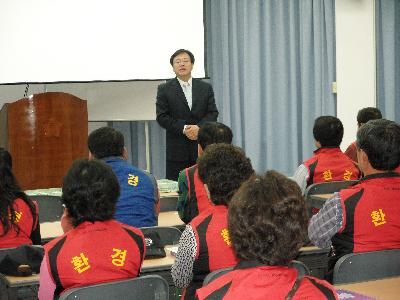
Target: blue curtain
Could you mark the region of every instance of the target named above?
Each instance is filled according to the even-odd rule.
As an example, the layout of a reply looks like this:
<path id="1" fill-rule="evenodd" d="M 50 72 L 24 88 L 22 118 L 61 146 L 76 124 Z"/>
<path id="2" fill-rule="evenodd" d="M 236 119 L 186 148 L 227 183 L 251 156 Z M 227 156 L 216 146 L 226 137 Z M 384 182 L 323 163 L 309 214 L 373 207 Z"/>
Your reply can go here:
<path id="1" fill-rule="evenodd" d="M 336 115 L 336 98 L 331 92 L 331 84 L 335 79 L 335 51 L 334 0 L 282 0 L 276 1 L 256 0 L 205 0 L 206 53 L 208 74 L 213 85 L 220 114 L 219 120 L 232 128 L 234 135 L 234 143 L 244 149 L 258 172 L 263 172 L 268 169 L 276 169 L 290 176 L 304 158 L 311 156 L 314 149 L 312 133 L 313 120 L 319 115 Z M 133 164 L 145 169 L 144 127 L 143 122 L 113 122 L 112 126 L 116 127 L 124 133 L 128 150 Z M 151 170 L 157 178 L 165 178 L 165 132 L 152 120 L 150 127 L 152 165 Z"/>
<path id="2" fill-rule="evenodd" d="M 275 169 L 290 175 L 302 160 L 312 155 L 313 145 L 312 128 L 314 119 L 319 115 L 336 115 L 336 97 L 331 92 L 331 85 L 335 78 L 335 27 L 334 0 L 287 0 L 283 1 L 251 0 L 223 0 L 217 1 L 205 0 L 205 18 L 207 41 L 207 67 L 215 92 L 217 104 L 220 111 L 220 121 L 230 126 L 234 133 L 234 143 L 245 150 L 257 171 L 263 172 L 267 169 Z"/>
<path id="3" fill-rule="evenodd" d="M 388 119 L 400 122 L 400 0 L 376 0 L 376 35 L 377 77 L 377 107 L 381 110 L 384 117 Z"/>
<path id="4" fill-rule="evenodd" d="M 113 127 L 123 133 L 127 150 L 129 155 L 129 159 L 130 163 L 140 168 L 147 169 L 146 162 L 145 121 L 136 121 L 128 122 L 124 122 L 110 122 L 109 126 Z M 149 127 L 150 166 L 150 172 L 158 179 L 165 178 L 165 161 L 166 157 L 165 151 L 166 147 L 165 142 L 165 130 L 160 127 L 156 121 L 148 121 Z"/>

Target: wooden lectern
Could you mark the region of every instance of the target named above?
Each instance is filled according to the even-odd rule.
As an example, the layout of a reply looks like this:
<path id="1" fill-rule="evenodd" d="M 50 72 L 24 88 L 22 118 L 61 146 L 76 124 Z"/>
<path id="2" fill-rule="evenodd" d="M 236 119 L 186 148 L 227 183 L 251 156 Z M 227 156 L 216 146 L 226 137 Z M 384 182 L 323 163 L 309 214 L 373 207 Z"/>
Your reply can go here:
<path id="1" fill-rule="evenodd" d="M 13 160 L 13 172 L 23 190 L 56 187 L 61 187 L 63 178 L 73 161 L 78 158 L 87 158 L 88 154 L 87 146 L 88 126 L 87 102 L 70 94 L 58 92 L 49 92 L 33 95 L 28 98 L 24 98 L 12 103 L 5 104 L 0 111 L 0 146 L 6 148 L 11 153 Z"/>

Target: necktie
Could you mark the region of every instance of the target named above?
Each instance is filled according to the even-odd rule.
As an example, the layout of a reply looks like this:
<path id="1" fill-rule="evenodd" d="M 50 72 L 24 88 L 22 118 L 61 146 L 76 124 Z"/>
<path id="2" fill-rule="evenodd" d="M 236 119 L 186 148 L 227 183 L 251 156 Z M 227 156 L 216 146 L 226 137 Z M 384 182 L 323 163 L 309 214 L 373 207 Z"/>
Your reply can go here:
<path id="1" fill-rule="evenodd" d="M 185 82 L 183 82 L 183 91 L 187 101 L 189 107 L 191 110 L 192 104 L 192 100 L 191 89 L 189 83 Z"/>

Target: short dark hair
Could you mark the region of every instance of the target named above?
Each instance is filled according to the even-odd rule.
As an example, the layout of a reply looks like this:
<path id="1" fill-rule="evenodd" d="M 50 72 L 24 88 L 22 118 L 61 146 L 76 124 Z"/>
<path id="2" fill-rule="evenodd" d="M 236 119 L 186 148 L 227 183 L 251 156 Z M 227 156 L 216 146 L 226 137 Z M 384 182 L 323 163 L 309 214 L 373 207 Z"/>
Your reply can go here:
<path id="1" fill-rule="evenodd" d="M 313 131 L 314 139 L 320 143 L 322 147 L 339 147 L 342 140 L 344 131 L 342 122 L 337 118 L 333 116 L 321 116 L 316 118 L 314 124 Z"/>
<path id="2" fill-rule="evenodd" d="M 228 227 L 232 245 L 237 257 L 242 260 L 255 260 L 268 265 L 288 265 L 296 256 L 307 234 L 307 218 L 304 199 L 297 183 L 275 171 L 269 171 L 263 176 L 253 176 L 241 186 L 230 202 L 228 214 Z"/>
<path id="3" fill-rule="evenodd" d="M 198 136 L 198 143 L 204 151 L 208 145 L 218 143 L 224 143 L 231 144 L 233 136 L 231 129 L 227 126 L 221 123 L 217 122 L 207 122 L 199 129 Z"/>
<path id="4" fill-rule="evenodd" d="M 120 156 L 123 154 L 124 144 L 124 137 L 121 132 L 113 128 L 109 127 L 102 127 L 91 132 L 88 138 L 88 147 L 90 151 L 94 156 L 95 158 L 100 159 L 105 157 L 114 156 Z"/>
<path id="5" fill-rule="evenodd" d="M 360 110 L 359 111 L 357 115 L 357 121 L 359 125 L 367 123 L 370 120 L 381 119 L 382 117 L 381 111 L 377 108 L 373 107 L 367 107 Z"/>
<path id="6" fill-rule="evenodd" d="M 97 221 L 104 221 L 112 219 L 115 211 L 117 201 L 120 194 L 120 189 L 118 179 L 110 167 L 103 162 L 98 160 L 92 160 L 83 159 L 74 162 L 64 178 L 62 190 L 62 201 L 66 207 L 74 227 L 86 221 L 94 222 Z"/>
<path id="7" fill-rule="evenodd" d="M 362 149 L 366 154 L 371 165 L 374 169 L 384 171 L 391 171 L 397 168 L 400 163 L 400 125 L 392 121 L 384 119 L 378 119 L 369 121 L 361 126 L 358 131 L 356 144 L 358 149 Z"/>
<path id="8" fill-rule="evenodd" d="M 203 154 L 198 161 L 198 172 L 200 180 L 207 185 L 210 195 L 211 201 L 217 205 L 228 205 L 231 198 L 238 188 L 240 187 L 241 183 L 248 179 L 254 172 L 250 159 L 246 157 L 242 149 L 238 147 L 229 144 L 217 143 L 208 146 Z"/>
<path id="9" fill-rule="evenodd" d="M 171 55 L 170 59 L 170 63 L 173 67 L 173 61 L 175 57 L 183 53 L 185 53 L 189 55 L 190 59 L 192 64 L 194 64 L 195 60 L 194 56 L 191 51 L 184 49 L 180 49 L 176 51 Z"/>

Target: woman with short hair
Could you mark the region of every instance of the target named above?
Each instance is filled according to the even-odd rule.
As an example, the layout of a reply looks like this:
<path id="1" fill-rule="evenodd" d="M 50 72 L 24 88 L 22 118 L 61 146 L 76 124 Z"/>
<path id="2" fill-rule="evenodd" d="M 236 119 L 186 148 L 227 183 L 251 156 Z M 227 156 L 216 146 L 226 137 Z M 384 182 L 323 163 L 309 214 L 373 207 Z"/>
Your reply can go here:
<path id="1" fill-rule="evenodd" d="M 57 298 L 67 289 L 117 280 L 133 278 L 139 275 L 145 254 L 145 244 L 142 232 L 138 229 L 112 220 L 115 210 L 120 188 L 117 178 L 110 167 L 98 160 L 82 160 L 74 162 L 64 179 L 62 201 L 66 207 L 64 217 L 68 219 L 67 224 L 71 224 L 72 228 L 62 236 L 55 239 L 45 245 L 45 255 L 41 267 L 39 299 L 50 299 Z"/>
<path id="2" fill-rule="evenodd" d="M 254 176 L 244 183 L 231 200 L 228 213 L 228 226 L 233 249 L 239 261 L 232 271 L 216 279 L 206 286 L 197 290 L 198 299 L 308 299 L 312 300 L 321 299 L 339 299 L 333 287 L 325 281 L 309 276 L 299 277 L 296 269 L 288 267 L 289 263 L 296 257 L 307 233 L 307 218 L 304 200 L 300 189 L 296 183 L 275 171 L 269 171 L 263 176 Z"/>

